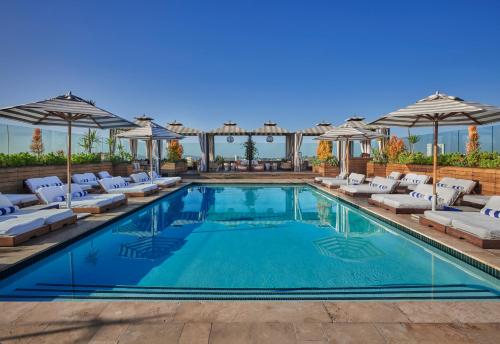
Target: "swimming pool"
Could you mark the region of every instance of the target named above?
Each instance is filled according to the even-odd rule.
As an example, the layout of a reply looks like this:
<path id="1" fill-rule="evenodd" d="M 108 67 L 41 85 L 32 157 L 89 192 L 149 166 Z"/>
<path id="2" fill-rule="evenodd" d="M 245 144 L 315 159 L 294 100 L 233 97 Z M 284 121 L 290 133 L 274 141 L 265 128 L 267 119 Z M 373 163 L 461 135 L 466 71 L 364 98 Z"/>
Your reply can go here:
<path id="1" fill-rule="evenodd" d="M 115 299 L 160 300 L 400 300 L 499 299 L 499 280 L 352 207 L 307 185 L 191 185 L 126 216 L 94 233 L 18 272 L 0 282 L 0 298 L 7 300 L 109 300 Z"/>

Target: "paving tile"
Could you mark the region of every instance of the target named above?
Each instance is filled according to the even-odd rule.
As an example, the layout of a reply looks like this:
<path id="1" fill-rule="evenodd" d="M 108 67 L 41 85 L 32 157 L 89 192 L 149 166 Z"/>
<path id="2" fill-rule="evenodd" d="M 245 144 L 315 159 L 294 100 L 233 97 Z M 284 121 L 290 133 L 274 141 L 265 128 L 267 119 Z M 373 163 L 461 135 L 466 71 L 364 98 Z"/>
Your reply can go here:
<path id="1" fill-rule="evenodd" d="M 107 303 L 95 302 L 39 302 L 34 308 L 20 316 L 14 323 L 20 325 L 39 324 L 46 323 L 53 325 L 65 324 L 69 323 L 73 325 L 77 323 L 84 323 L 98 318 L 99 315 L 107 305 Z"/>
<path id="2" fill-rule="evenodd" d="M 409 318 L 411 322 L 420 323 L 454 323 L 458 322 L 463 323 L 487 323 L 498 322 L 500 318 L 500 304 L 497 302 L 402 302 L 397 305 L 402 311 Z"/>
<path id="3" fill-rule="evenodd" d="M 31 311 L 38 303 L 34 302 L 0 302 L 0 324 L 7 324 L 13 322 L 26 313 Z"/>
<path id="4" fill-rule="evenodd" d="M 457 324 L 451 325 L 453 329 L 457 331 L 465 336 L 475 343 L 490 344 L 496 344 L 499 342 L 500 334 L 500 326 L 499 322 L 494 324 Z"/>
<path id="5" fill-rule="evenodd" d="M 302 341 L 322 341 L 327 340 L 323 330 L 322 323 L 316 323 L 310 322 L 308 323 L 296 323 L 294 324 L 297 340 Z"/>
<path id="6" fill-rule="evenodd" d="M 473 343 L 474 341 L 458 331 L 453 326 L 446 324 L 376 324 L 374 325 L 385 339 L 387 343 L 429 343 L 450 344 Z"/>
<path id="7" fill-rule="evenodd" d="M 180 304 L 176 302 L 111 302 L 102 311 L 99 316 L 100 321 L 105 322 L 120 322 L 132 324 L 141 323 L 163 323 L 172 321 L 176 311 Z"/>
<path id="8" fill-rule="evenodd" d="M 146 343 L 151 344 L 162 343 L 160 344 L 169 343 L 178 343 L 184 324 L 180 323 L 167 323 L 163 324 L 136 324 L 130 325 L 126 331 L 120 336 L 119 341 L 120 344 L 139 343 Z"/>
<path id="9" fill-rule="evenodd" d="M 32 342 L 39 344 L 52 344 L 56 343 L 61 344 L 85 343 L 89 342 L 99 328 L 97 324 L 91 322 L 79 323 L 74 321 L 72 322 L 57 324 L 52 324 L 43 329 L 42 333 Z"/>
<path id="10" fill-rule="evenodd" d="M 251 337 L 253 343 L 266 344 L 293 343 L 296 341 L 296 336 L 293 324 L 289 323 L 282 323 L 273 322 L 269 323 L 256 323 L 252 324 L 251 329 Z"/>
<path id="11" fill-rule="evenodd" d="M 382 302 L 355 302 L 335 303 L 325 302 L 324 304 L 334 322 L 409 322 L 409 320 L 403 313 L 394 303 Z"/>
<path id="12" fill-rule="evenodd" d="M 240 322 L 291 322 L 295 323 L 308 322 L 332 322 L 321 302 L 264 302 L 252 303 L 250 302 L 245 304 L 236 315 L 233 321 Z"/>
<path id="13" fill-rule="evenodd" d="M 331 324 L 322 324 L 326 335 L 330 343 L 343 344 L 357 343 L 372 344 L 381 344 L 385 343 L 385 340 L 373 324 L 365 323 L 335 323 Z"/>
<path id="14" fill-rule="evenodd" d="M 213 323 L 210 335 L 210 344 L 241 344 L 252 343 L 251 328 L 251 323 Z"/>
<path id="15" fill-rule="evenodd" d="M 236 315 L 246 304 L 238 303 L 197 302 L 184 302 L 186 303 L 181 303 L 176 312 L 174 320 L 180 322 L 232 322 Z"/>
<path id="16" fill-rule="evenodd" d="M 179 342 L 179 344 L 206 344 L 209 342 L 209 338 L 211 330 L 211 323 L 186 323 L 183 328 Z"/>
<path id="17" fill-rule="evenodd" d="M 0 343 L 36 343 L 39 338 L 40 334 L 42 334 L 47 325 L 36 327 L 29 325 L 4 325 L 0 325 Z"/>
<path id="18" fill-rule="evenodd" d="M 129 328 L 129 324 L 125 323 L 103 323 L 99 324 L 94 334 L 90 340 L 88 344 L 95 344 L 114 343 L 118 342 L 119 337 Z"/>

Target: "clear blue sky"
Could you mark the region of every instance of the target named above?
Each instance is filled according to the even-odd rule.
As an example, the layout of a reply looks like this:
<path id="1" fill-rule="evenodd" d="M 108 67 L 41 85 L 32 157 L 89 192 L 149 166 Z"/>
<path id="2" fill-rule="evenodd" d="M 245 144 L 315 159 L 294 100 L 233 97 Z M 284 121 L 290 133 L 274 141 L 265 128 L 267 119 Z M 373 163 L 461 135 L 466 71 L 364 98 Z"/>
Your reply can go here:
<path id="1" fill-rule="evenodd" d="M 291 129 L 310 126 L 323 119 L 339 124 L 349 115 L 360 114 L 371 120 L 379 115 L 409 104 L 437 90 L 469 99 L 500 105 L 500 1 L 473 0 L 467 1 L 293 1 L 289 0 L 243 1 L 189 1 L 48 1 L 2 0 L 0 4 L 2 27 L 0 31 L 0 107 L 51 97 L 71 90 L 76 94 L 95 100 L 101 107 L 128 118 L 144 113 L 149 114 L 161 123 L 176 119 L 187 125 L 206 129 L 218 126 L 225 120 L 232 119 L 247 128 L 254 128 L 270 118 Z"/>

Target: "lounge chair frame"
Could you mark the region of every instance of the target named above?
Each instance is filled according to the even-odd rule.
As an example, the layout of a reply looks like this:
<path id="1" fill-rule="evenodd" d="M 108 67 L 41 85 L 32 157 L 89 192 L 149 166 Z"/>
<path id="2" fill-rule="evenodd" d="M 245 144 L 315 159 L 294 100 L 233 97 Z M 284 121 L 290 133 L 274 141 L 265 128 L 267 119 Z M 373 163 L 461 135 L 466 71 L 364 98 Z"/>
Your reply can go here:
<path id="1" fill-rule="evenodd" d="M 59 229 L 67 225 L 70 225 L 76 223 L 77 219 L 77 215 L 72 215 L 74 216 L 69 217 L 66 219 L 61 220 L 51 224 L 49 224 L 49 227 L 50 231 L 54 231 Z"/>
<path id="2" fill-rule="evenodd" d="M 454 227 L 450 226 L 443 225 L 427 218 L 422 215 L 419 219 L 419 223 L 425 226 L 433 228 L 441 232 L 443 232 L 453 237 L 464 240 L 476 246 L 480 247 L 484 249 L 500 249 L 500 239 L 482 239 L 470 233 L 461 230 Z"/>
<path id="3" fill-rule="evenodd" d="M 72 208 L 73 212 L 78 213 L 83 213 L 100 214 L 119 207 L 123 205 L 128 205 L 128 200 L 126 196 L 125 199 L 118 200 L 106 205 L 93 207 L 84 207 Z M 130 194 L 125 194 L 128 195 Z"/>
<path id="4" fill-rule="evenodd" d="M 36 237 L 46 234 L 50 232 L 50 225 L 44 225 L 40 227 L 27 232 L 16 235 L 4 235 L 0 236 L 0 247 L 12 247 Z"/>

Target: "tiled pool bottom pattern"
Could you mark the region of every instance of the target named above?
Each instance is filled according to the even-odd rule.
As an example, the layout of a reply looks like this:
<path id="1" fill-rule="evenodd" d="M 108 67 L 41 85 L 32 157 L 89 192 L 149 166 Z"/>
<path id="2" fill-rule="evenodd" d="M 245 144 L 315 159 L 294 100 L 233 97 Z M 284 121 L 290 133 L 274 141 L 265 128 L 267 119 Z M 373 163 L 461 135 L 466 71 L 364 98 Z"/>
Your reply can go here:
<path id="1" fill-rule="evenodd" d="M 31 303 L 15 302 L 0 304 L 0 342 L 45 343 L 187 343 L 233 344 L 240 343 L 392 343 L 496 343 L 500 332 L 500 304 L 476 302 L 424 302 L 372 303 L 360 302 L 355 303 L 309 302 L 232 302 L 228 303 L 216 302 L 123 302 Z"/>

